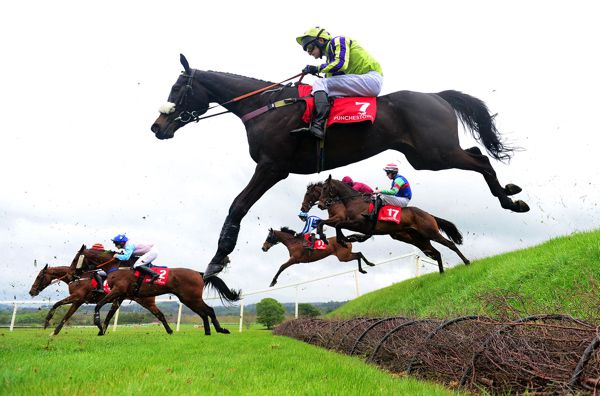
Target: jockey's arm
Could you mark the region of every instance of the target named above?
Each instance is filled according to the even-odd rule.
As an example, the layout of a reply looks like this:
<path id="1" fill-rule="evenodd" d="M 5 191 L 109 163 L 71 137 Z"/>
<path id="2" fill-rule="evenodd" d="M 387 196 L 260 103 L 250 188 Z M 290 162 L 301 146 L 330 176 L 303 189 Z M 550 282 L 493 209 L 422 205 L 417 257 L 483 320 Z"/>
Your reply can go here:
<path id="1" fill-rule="evenodd" d="M 334 58 L 330 61 L 328 63 L 324 63 L 319 66 L 319 72 L 325 73 L 329 73 L 333 74 L 339 72 L 344 72 L 348 66 L 350 53 L 350 49 L 346 38 L 342 36 L 333 38 L 329 45 L 335 47 L 334 54 Z"/>
<path id="2" fill-rule="evenodd" d="M 125 261 L 130 259 L 135 249 L 135 245 L 131 243 L 125 245 L 124 252 L 123 254 L 116 254 L 114 257 L 118 259 L 118 260 Z"/>

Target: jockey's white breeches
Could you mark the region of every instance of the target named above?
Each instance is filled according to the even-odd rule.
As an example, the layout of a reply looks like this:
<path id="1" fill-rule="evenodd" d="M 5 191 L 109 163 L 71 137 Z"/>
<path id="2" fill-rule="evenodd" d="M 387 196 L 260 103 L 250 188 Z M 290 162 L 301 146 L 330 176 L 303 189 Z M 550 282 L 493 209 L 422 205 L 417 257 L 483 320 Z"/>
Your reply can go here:
<path id="1" fill-rule="evenodd" d="M 372 71 L 361 75 L 353 74 L 334 76 L 318 79 L 313 83 L 312 94 L 317 91 L 324 91 L 330 96 L 359 96 L 363 97 L 378 96 L 381 91 L 383 81 L 383 77 L 376 71 Z"/>
<path id="2" fill-rule="evenodd" d="M 144 254 L 137 260 L 133 266 L 133 268 L 135 268 L 144 265 L 149 264 L 156 259 L 158 255 L 158 251 L 156 247 L 152 247 L 148 252 Z"/>
<path id="3" fill-rule="evenodd" d="M 393 195 L 381 194 L 380 195 L 380 196 L 384 205 L 390 205 L 403 207 L 407 207 L 407 206 L 409 202 L 411 200 L 405 197 L 398 197 Z"/>

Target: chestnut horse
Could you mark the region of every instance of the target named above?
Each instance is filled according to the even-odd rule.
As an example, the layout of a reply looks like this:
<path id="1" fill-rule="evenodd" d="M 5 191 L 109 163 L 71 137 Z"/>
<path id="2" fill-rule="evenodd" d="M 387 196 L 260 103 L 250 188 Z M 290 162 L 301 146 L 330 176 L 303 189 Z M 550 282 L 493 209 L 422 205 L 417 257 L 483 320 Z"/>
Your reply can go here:
<path id="1" fill-rule="evenodd" d="M 335 124 L 328 128 L 323 150 L 324 156 L 321 163 L 317 141 L 310 135 L 292 136 L 288 132 L 304 126 L 301 117 L 305 107 L 300 101 L 285 107 L 271 106 L 274 101 L 298 97 L 298 88 L 286 86 L 228 73 L 192 69 L 183 55 L 179 58 L 185 69 L 172 87 L 168 97 L 168 104 L 161 107 L 161 113 L 151 126 L 151 130 L 159 140 L 172 138 L 178 129 L 192 122 L 200 120 L 210 107 L 210 103 L 217 103 L 244 121 L 250 156 L 258 164 L 250 181 L 234 200 L 222 227 L 217 250 L 205 273 L 206 278 L 221 271 L 226 264 L 222 261 L 235 249 L 241 221 L 255 203 L 272 187 L 291 173 L 309 174 L 354 163 L 390 149 L 402 152 L 415 170 L 463 169 L 478 172 L 483 176 L 493 196 L 497 197 L 502 207 L 517 212 L 529 211 L 528 205 L 520 200 L 514 201 L 509 197 L 520 192 L 521 188 L 513 184 L 501 185 L 489 160 L 477 147 L 462 149 L 459 144 L 458 131 L 458 118 L 494 159 L 504 161 L 510 158 L 514 150 L 503 143 L 492 116 L 484 102 L 466 94 L 452 90 L 435 93 L 423 93 L 408 91 L 400 91 L 377 97 L 377 119 L 375 123 Z M 252 95 L 253 91 L 262 90 L 274 85 L 278 86 L 268 94 Z M 223 139 L 216 132 L 205 139 Z"/>
<path id="2" fill-rule="evenodd" d="M 71 303 L 71 307 L 54 330 L 52 335 L 57 335 L 68 320 L 78 309 L 83 304 L 96 304 L 101 298 L 101 294 L 94 293 L 95 287 L 92 285 L 91 272 L 83 273 L 81 278 L 72 280 L 73 270 L 69 267 L 65 266 L 49 267 L 46 265 L 38 274 L 29 292 L 32 297 L 36 296 L 47 287 L 55 280 L 67 283 L 70 295 L 54 304 L 46 316 L 43 329 L 47 329 L 57 307 Z M 163 325 L 168 334 L 172 334 L 173 332 L 163 314 L 156 305 L 154 297 L 133 298 L 133 300 L 151 312 Z M 114 301 L 102 327 L 106 329 L 111 319 L 123 300 Z"/>
<path id="3" fill-rule="evenodd" d="M 444 270 L 440 252 L 434 248 L 429 241 L 434 241 L 454 251 L 467 266 L 470 262 L 459 250 L 455 244 L 462 244 L 462 235 L 453 223 L 441 218 L 432 215 L 414 206 L 402 208 L 401 223 L 373 221 L 362 215 L 367 214 L 370 202 L 360 193 L 340 181 L 332 179 L 331 176 L 323 183 L 318 205 L 320 209 L 328 209 L 334 211 L 334 204 L 338 210 L 333 215 L 319 223 L 317 230 L 321 236 L 323 225 L 335 226 L 337 241 L 342 245 L 347 241 L 356 239 L 349 239 L 341 232 L 342 228 L 371 235 L 389 235 L 394 239 L 410 243 L 420 248 L 425 255 L 437 261 L 440 274 Z M 439 231 L 444 232 L 451 240 L 445 238 Z"/>
<path id="4" fill-rule="evenodd" d="M 438 262 L 439 272 L 443 274 L 443 265 L 441 259 L 441 255 L 431 244 L 431 240 L 409 230 L 402 229 L 389 234 L 391 238 L 400 241 L 413 245 L 418 248 L 428 257 Z M 347 208 L 340 199 L 328 202 L 327 208 L 329 219 L 334 225 L 339 221 L 346 220 L 350 217 L 362 216 L 364 208 L 355 207 Z M 301 206 L 301 211 L 308 212 L 319 200 L 321 196 L 323 184 L 322 182 L 309 184 Z M 452 236 L 456 243 L 460 244 L 463 238 L 453 224 L 437 217 L 433 216 L 441 230 Z M 362 242 L 371 237 L 374 229 L 375 223 L 371 222 L 372 227 L 366 230 L 369 235 L 353 234 L 345 238 L 351 242 Z M 365 202 L 370 202 L 370 198 L 371 194 L 364 194 L 357 191 L 352 192 L 358 197 L 362 197 Z"/>
<path id="5" fill-rule="evenodd" d="M 271 282 L 270 287 L 274 286 L 277 282 L 278 276 L 286 269 L 292 265 L 299 263 L 305 263 L 318 261 L 333 254 L 337 257 L 340 262 L 348 262 L 354 260 L 358 260 L 358 270 L 362 273 L 368 273 L 362 268 L 361 261 L 363 259 L 368 266 L 375 266 L 367 260 L 361 252 L 352 253 L 352 244 L 344 246 L 337 243 L 334 237 L 329 238 L 325 249 L 318 249 L 312 250 L 303 246 L 304 236 L 296 236 L 296 232 L 286 227 L 282 227 L 280 231 L 269 229 L 269 233 L 262 247 L 262 251 L 266 252 L 273 246 L 280 242 L 287 248 L 290 256 L 288 260 L 281 266 Z"/>
<path id="6" fill-rule="evenodd" d="M 83 267 L 88 269 L 102 267 L 108 274 L 107 281 L 112 291 L 100 300 L 95 307 L 94 322 L 100 330 L 98 335 L 104 335 L 104 330 L 100 321 L 100 309 L 106 303 L 125 298 L 152 297 L 165 294 L 175 294 L 181 302 L 201 317 L 203 321 L 205 335 L 211 335 L 209 316 L 216 331 L 220 333 L 229 334 L 229 330 L 222 328 L 216 316 L 214 309 L 206 304 L 203 300 L 204 285 L 213 286 L 221 299 L 230 302 L 239 301 L 241 291 L 236 291 L 227 287 L 223 280 L 215 276 L 205 280 L 200 272 L 185 268 L 170 268 L 168 280 L 164 286 L 153 283 L 142 283 L 138 290 L 137 285 L 137 279 L 132 268 L 119 268 L 119 261 L 113 257 L 115 252 L 87 249 L 84 244 L 74 258 L 72 267 L 81 260 Z"/>

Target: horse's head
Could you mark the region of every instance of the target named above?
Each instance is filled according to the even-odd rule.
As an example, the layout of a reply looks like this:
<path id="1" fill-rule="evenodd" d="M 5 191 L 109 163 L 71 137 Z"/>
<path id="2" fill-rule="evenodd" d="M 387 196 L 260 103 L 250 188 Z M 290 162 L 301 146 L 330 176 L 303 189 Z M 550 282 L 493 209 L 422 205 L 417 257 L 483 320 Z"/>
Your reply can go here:
<path id="1" fill-rule="evenodd" d="M 35 297 L 50 284 L 53 279 L 52 275 L 48 271 L 48 264 L 46 264 L 40 271 L 37 276 L 29 292 L 30 296 Z"/>
<path id="2" fill-rule="evenodd" d="M 276 235 L 274 230 L 270 227 L 268 235 L 264 243 L 263 242 L 262 251 L 267 252 L 271 247 L 280 242 Z"/>
<path id="3" fill-rule="evenodd" d="M 301 212 L 308 212 L 318 201 L 321 194 L 323 182 L 319 182 L 317 183 L 312 183 L 307 186 L 307 190 L 304 196 L 303 201 L 301 207 Z"/>
<path id="4" fill-rule="evenodd" d="M 196 74 L 197 70 L 190 68 L 188 62 L 183 54 L 180 54 L 180 60 L 184 69 L 171 90 L 166 103 L 159 108 L 160 115 L 151 127 L 152 131 L 158 139 L 167 139 L 172 138 L 178 129 L 192 121 L 197 121 L 197 118 L 206 112 L 209 106 L 210 100 L 208 92 L 201 84 Z"/>
<path id="5" fill-rule="evenodd" d="M 335 198 L 339 197 L 338 183 L 342 183 L 340 182 L 336 183 L 337 181 L 333 179 L 331 175 L 329 175 L 325 182 L 322 183 L 321 193 L 318 200 L 318 207 L 323 210 L 327 209 L 331 204 Z"/>
<path id="6" fill-rule="evenodd" d="M 89 270 L 97 268 L 99 265 L 109 263 L 113 258 L 113 252 L 104 250 L 87 249 L 85 245 L 83 245 L 75 256 L 71 264 L 71 269 L 80 270 Z"/>

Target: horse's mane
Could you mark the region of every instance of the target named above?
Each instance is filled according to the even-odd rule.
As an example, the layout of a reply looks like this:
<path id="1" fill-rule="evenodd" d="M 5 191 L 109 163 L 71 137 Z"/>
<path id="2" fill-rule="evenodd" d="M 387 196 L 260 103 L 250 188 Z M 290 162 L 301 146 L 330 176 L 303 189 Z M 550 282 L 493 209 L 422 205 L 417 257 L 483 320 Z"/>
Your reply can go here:
<path id="1" fill-rule="evenodd" d="M 295 231 L 289 228 L 284 226 L 285 227 L 281 227 L 280 231 L 293 235 L 297 234 L 296 233 Z"/>
<path id="2" fill-rule="evenodd" d="M 249 77 L 233 73 L 227 72 L 209 70 L 206 72 L 213 73 L 227 75 L 232 77 L 252 80 L 265 84 L 273 84 L 273 82 L 263 80 L 251 77 Z"/>
<path id="3" fill-rule="evenodd" d="M 309 189 L 313 187 L 321 187 L 323 186 L 323 182 L 313 182 L 315 183 L 310 183 L 307 185 L 307 189 Z"/>

